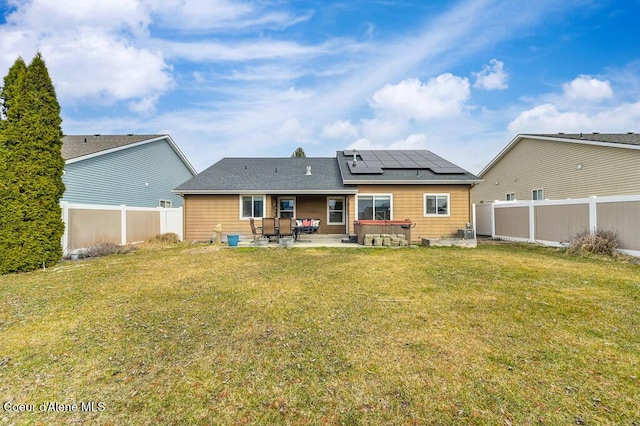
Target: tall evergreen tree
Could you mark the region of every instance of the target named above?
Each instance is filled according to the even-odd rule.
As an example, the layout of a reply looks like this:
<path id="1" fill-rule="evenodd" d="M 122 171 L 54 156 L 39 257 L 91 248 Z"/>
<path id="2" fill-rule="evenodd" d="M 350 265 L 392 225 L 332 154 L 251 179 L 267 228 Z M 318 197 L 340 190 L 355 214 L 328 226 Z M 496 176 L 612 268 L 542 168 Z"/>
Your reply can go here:
<path id="1" fill-rule="evenodd" d="M 21 103 L 27 67 L 23 59 L 19 57 L 4 78 L 4 84 L 0 93 L 1 110 L 0 119 L 0 193 L 3 200 L 0 204 L 0 274 L 17 270 L 21 262 L 21 253 L 18 246 L 20 239 L 22 226 L 23 206 L 18 188 L 19 178 L 16 173 L 14 148 L 19 137 L 17 126 L 21 112 Z"/>
<path id="2" fill-rule="evenodd" d="M 5 85 L 2 93 L 4 122 L 0 130 L 3 161 L 3 171 L 6 175 L 9 188 L 2 188 L 10 196 L 4 213 L 10 216 L 2 223 L 0 241 L 0 273 L 31 270 L 41 266 L 54 264 L 62 258 L 61 238 L 64 230 L 59 203 L 65 189 L 62 180 L 64 161 L 61 154 L 62 136 L 60 109 L 52 82 L 42 56 L 38 53 L 23 73 L 18 59 L 5 79 Z"/>

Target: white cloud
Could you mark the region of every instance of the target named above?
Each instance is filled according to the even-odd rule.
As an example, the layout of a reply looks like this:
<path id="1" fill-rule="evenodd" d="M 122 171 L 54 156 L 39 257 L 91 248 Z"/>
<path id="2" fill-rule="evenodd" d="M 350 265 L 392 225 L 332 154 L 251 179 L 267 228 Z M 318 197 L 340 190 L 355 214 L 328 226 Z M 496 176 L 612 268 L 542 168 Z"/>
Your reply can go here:
<path id="1" fill-rule="evenodd" d="M 569 100 L 583 100 L 596 102 L 611 98 L 613 97 L 613 90 L 609 81 L 599 80 L 585 75 L 581 75 L 569 83 L 563 84 L 563 95 Z"/>
<path id="2" fill-rule="evenodd" d="M 79 27 L 103 29 L 126 29 L 136 34 L 146 33 L 146 29 L 150 21 L 149 14 L 138 0 L 105 0 L 83 1 L 59 0 L 55 1 L 43 0 L 14 0 L 10 2 L 17 8 L 7 16 L 6 20 L 11 26 L 18 27 L 25 31 L 32 31 L 40 33 L 48 33 L 68 30 Z"/>
<path id="3" fill-rule="evenodd" d="M 14 0 L 16 9 L 6 17 L 7 24 L 0 26 L 0 37 L 4 54 L 0 64 L 8 68 L 18 55 L 23 56 L 27 62 L 36 51 L 41 51 L 51 74 L 58 96 L 62 102 L 86 101 L 95 104 L 110 104 L 121 100 L 130 101 L 131 111 L 152 111 L 161 94 L 172 88 L 174 83 L 170 68 L 160 52 L 143 47 L 150 19 L 149 14 L 139 2 L 134 0 L 102 0 L 87 2 L 32 0 Z"/>
<path id="4" fill-rule="evenodd" d="M 590 124 L 590 120 L 585 114 L 574 112 L 560 112 L 554 104 L 543 104 L 523 112 L 514 120 L 508 126 L 509 130 L 515 133 L 537 133 L 578 132 L 586 128 Z"/>
<path id="5" fill-rule="evenodd" d="M 515 133 L 549 133 L 564 132 L 568 133 L 591 132 L 595 131 L 603 133 L 608 132 L 613 133 L 637 130 L 637 124 L 640 120 L 640 104 L 637 93 L 632 90 L 621 90 L 627 102 L 614 98 L 614 90 L 609 80 L 598 79 L 585 75 L 581 75 L 571 81 L 562 85 L 562 93 L 545 94 L 538 98 L 540 104 L 522 112 L 508 124 L 508 129 Z M 610 75 L 614 81 L 619 77 L 613 70 Z M 613 100 L 617 100 L 617 104 L 611 105 Z M 603 101 L 611 101 L 604 104 Z"/>
<path id="6" fill-rule="evenodd" d="M 560 132 L 573 133 L 597 131 L 603 133 L 611 132 L 611 133 L 631 131 L 637 128 L 637 124 L 640 120 L 640 102 L 622 104 L 614 108 L 601 111 L 582 112 L 570 111 L 560 111 L 555 105 L 549 104 L 540 105 L 522 113 L 507 126 L 512 133 L 553 133 Z"/>
<path id="7" fill-rule="evenodd" d="M 396 116 L 423 121 L 437 119 L 450 118 L 461 113 L 470 94 L 468 79 L 459 77 L 446 73 L 431 79 L 424 85 L 419 79 L 407 79 L 396 85 L 388 84 L 374 94 L 373 99 L 369 101 L 370 105 L 376 112 L 386 116 Z"/>
<path id="8" fill-rule="evenodd" d="M 487 90 L 502 90 L 508 88 L 508 75 L 504 70 L 504 63 L 493 58 L 489 63 L 483 67 L 482 71 L 475 73 L 471 73 L 476 77 L 476 81 L 472 87 Z"/>
<path id="9" fill-rule="evenodd" d="M 375 141 L 379 141 L 385 143 L 399 138 L 409 130 L 409 125 L 408 121 L 401 118 L 393 117 L 389 119 L 379 118 L 361 120 L 361 132 L 363 137 Z"/>
<path id="10" fill-rule="evenodd" d="M 144 113 L 146 114 L 155 112 L 156 109 L 155 106 L 158 101 L 159 95 L 152 95 L 147 97 L 146 97 L 139 100 L 130 102 L 129 107 L 131 111 L 139 113 Z"/>
<path id="11" fill-rule="evenodd" d="M 420 150 L 427 149 L 427 136 L 424 134 L 411 134 L 405 139 L 397 140 L 391 143 L 384 144 L 384 142 L 374 141 L 368 138 L 363 138 L 359 139 L 347 147 L 347 149 L 393 150 Z"/>
<path id="12" fill-rule="evenodd" d="M 261 9 L 258 2 L 219 0 L 142 0 L 157 20 L 163 27 L 178 29 L 184 31 L 194 31 L 232 29 L 237 30 L 242 28 L 265 27 L 285 28 L 310 19 L 313 14 L 309 12 L 297 15 L 286 12 L 272 12 Z"/>
<path id="13" fill-rule="evenodd" d="M 140 49 L 125 43 L 112 35 L 86 29 L 78 29 L 73 37 L 52 37 L 41 41 L 42 51 L 51 73 L 55 80 L 56 88 L 61 99 L 70 101 L 77 100 L 98 101 L 103 103 L 140 98 L 149 100 L 170 89 L 173 84 L 170 67 L 165 63 L 161 54 L 144 49 Z"/>
<path id="14" fill-rule="evenodd" d="M 359 129 L 356 125 L 352 124 L 350 120 L 341 120 L 325 126 L 323 127 L 322 136 L 334 139 L 345 139 L 350 138 L 357 137 L 359 133 Z"/>

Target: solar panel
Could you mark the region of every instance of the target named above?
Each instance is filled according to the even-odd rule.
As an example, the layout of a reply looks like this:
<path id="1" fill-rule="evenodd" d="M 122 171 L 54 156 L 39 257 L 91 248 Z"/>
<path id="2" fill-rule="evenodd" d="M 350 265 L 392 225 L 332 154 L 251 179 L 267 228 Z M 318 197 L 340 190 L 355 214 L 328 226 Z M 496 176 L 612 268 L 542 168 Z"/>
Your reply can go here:
<path id="1" fill-rule="evenodd" d="M 361 162 L 357 162 L 355 167 L 351 161 L 347 163 L 350 171 L 353 174 L 382 174 L 383 172 L 382 168 L 372 167 L 368 167 Z"/>
<path id="2" fill-rule="evenodd" d="M 437 174 L 464 174 L 465 172 L 464 170 L 458 167 L 434 167 L 436 168 L 431 168 L 432 171 Z"/>
<path id="3" fill-rule="evenodd" d="M 385 169 L 406 169 L 429 170 L 437 174 L 464 174 L 465 170 L 427 150 L 344 150 L 343 153 L 349 160 L 354 154 L 358 155 L 355 167 L 351 161 L 347 161 L 352 174 L 382 174 Z"/>

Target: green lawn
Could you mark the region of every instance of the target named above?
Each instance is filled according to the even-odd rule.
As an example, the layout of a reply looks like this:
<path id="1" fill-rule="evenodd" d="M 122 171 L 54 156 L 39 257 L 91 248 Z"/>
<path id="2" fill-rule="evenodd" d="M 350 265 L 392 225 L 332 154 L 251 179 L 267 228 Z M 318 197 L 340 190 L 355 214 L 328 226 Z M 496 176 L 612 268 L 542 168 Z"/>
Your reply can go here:
<path id="1" fill-rule="evenodd" d="M 622 260 L 571 257 L 556 249 L 519 245 L 495 244 L 472 249 L 438 248 L 390 249 L 220 249 L 213 246 L 176 246 L 164 249 L 149 249 L 93 260 L 67 262 L 46 271 L 0 276 L 0 424 L 7 424 L 364 424 L 368 425 L 449 424 L 521 425 L 526 424 L 640 424 L 640 265 Z M 55 403 L 43 407 L 78 411 L 39 411 L 43 403 Z M 22 403 L 34 411 L 16 412 Z"/>

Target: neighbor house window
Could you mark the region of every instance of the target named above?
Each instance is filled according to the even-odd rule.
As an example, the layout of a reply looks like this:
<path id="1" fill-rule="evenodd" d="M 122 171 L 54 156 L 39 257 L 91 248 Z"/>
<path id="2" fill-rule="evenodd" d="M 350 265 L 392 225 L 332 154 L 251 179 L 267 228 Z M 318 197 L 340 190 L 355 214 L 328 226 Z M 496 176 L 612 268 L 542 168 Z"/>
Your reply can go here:
<path id="1" fill-rule="evenodd" d="M 172 206 L 172 201 L 170 200 L 159 200 L 159 207 L 166 208 L 171 208 Z"/>
<path id="2" fill-rule="evenodd" d="M 507 193 L 505 199 L 508 201 L 515 201 L 516 199 L 516 195 L 513 191 L 512 193 Z"/>
<path id="3" fill-rule="evenodd" d="M 543 200 L 544 198 L 544 193 L 543 189 L 536 189 L 532 191 L 532 200 Z"/>
<path id="4" fill-rule="evenodd" d="M 327 197 L 327 224 L 332 225 L 344 225 L 345 221 L 344 217 L 345 213 L 345 197 Z"/>
<path id="5" fill-rule="evenodd" d="M 424 194 L 424 216 L 449 216 L 450 212 L 450 194 Z"/>
<path id="6" fill-rule="evenodd" d="M 374 195 L 357 195 L 357 216 L 359 220 L 391 220 L 392 218 L 391 212 L 392 212 L 392 195 L 380 195 L 376 194 Z"/>
<path id="7" fill-rule="evenodd" d="M 264 195 L 242 195 L 241 198 L 241 218 L 246 219 L 254 217 L 255 218 L 259 218 L 264 217 L 265 199 Z"/>

